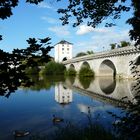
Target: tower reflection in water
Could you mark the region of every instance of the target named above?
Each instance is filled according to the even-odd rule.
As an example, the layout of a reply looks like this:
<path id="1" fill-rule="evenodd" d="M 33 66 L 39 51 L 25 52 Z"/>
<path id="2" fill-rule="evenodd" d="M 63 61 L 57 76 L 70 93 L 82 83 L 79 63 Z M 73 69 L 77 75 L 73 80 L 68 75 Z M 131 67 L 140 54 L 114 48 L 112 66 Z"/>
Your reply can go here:
<path id="1" fill-rule="evenodd" d="M 72 102 L 73 97 L 72 93 L 72 89 L 68 88 L 64 85 L 61 83 L 57 83 L 55 86 L 55 98 L 56 102 L 57 102 L 63 105 L 67 104 Z"/>

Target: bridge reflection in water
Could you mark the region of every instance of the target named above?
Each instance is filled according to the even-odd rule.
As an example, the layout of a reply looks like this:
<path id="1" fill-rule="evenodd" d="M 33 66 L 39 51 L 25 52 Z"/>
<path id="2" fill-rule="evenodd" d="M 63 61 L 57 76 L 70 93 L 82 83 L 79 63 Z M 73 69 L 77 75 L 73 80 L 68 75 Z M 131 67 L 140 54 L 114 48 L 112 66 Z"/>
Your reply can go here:
<path id="1" fill-rule="evenodd" d="M 70 92 L 70 89 L 80 91 L 80 93 L 82 93 L 91 97 L 100 99 L 104 101 L 109 101 L 107 102 L 115 104 L 111 101 L 115 101 L 119 103 L 126 103 L 129 101 L 136 103 L 136 101 L 135 97 L 138 93 L 131 88 L 135 85 L 133 84 L 135 84 L 133 80 L 127 80 L 129 79 L 123 80 L 115 80 L 114 78 L 110 77 L 99 77 L 94 79 L 88 78 L 84 78 L 81 80 L 80 78 L 70 79 L 66 79 L 65 83 L 63 83 L 67 89 L 68 92 L 68 87 Z M 84 83 L 82 80 L 84 79 Z M 85 85 L 86 83 L 86 87 Z M 72 94 L 72 91 L 71 92 Z M 110 100 L 107 100 L 108 99 Z"/>

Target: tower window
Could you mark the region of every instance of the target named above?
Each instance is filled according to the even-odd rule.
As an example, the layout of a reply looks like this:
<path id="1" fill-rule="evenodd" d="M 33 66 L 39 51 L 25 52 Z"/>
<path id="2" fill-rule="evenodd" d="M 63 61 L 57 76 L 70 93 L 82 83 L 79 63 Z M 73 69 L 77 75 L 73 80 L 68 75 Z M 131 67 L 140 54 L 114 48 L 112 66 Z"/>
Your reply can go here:
<path id="1" fill-rule="evenodd" d="M 69 48 L 66 49 L 69 51 Z"/>
<path id="2" fill-rule="evenodd" d="M 64 48 L 61 49 L 64 50 Z"/>

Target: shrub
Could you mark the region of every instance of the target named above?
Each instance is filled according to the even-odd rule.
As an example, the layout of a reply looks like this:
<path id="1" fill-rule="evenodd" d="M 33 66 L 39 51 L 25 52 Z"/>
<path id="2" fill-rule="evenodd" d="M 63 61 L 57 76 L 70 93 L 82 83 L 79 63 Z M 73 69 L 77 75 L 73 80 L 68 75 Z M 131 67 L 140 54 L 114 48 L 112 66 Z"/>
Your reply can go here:
<path id="1" fill-rule="evenodd" d="M 65 71 L 65 75 L 71 76 L 75 76 L 76 74 L 76 70 L 73 68 L 69 68 L 69 69 Z"/>
<path id="2" fill-rule="evenodd" d="M 45 67 L 42 73 L 46 75 L 60 75 L 64 74 L 65 69 L 66 69 L 64 65 L 60 63 L 57 63 L 53 61 L 49 62 L 48 62 Z"/>
<path id="3" fill-rule="evenodd" d="M 79 76 L 88 77 L 93 77 L 94 75 L 93 69 L 92 71 L 89 67 L 81 67 L 80 71 L 79 72 Z"/>
<path id="4" fill-rule="evenodd" d="M 39 68 L 37 67 L 29 67 L 25 69 L 25 73 L 28 75 L 32 75 L 40 73 L 39 72 Z"/>

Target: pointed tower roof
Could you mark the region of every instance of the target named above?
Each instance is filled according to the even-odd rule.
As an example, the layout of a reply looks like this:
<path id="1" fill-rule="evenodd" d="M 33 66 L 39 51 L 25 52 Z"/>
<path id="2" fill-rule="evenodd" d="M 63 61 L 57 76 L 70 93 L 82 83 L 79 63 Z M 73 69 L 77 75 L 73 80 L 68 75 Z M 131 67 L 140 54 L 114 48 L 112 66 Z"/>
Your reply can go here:
<path id="1" fill-rule="evenodd" d="M 61 44 L 73 44 L 69 42 L 64 40 L 62 40 L 56 44 L 54 45 Z"/>

